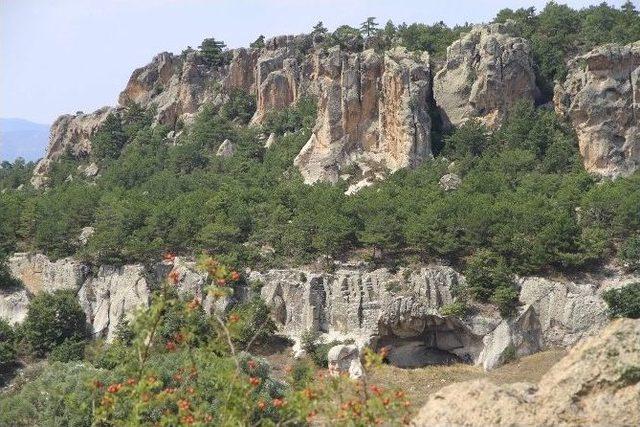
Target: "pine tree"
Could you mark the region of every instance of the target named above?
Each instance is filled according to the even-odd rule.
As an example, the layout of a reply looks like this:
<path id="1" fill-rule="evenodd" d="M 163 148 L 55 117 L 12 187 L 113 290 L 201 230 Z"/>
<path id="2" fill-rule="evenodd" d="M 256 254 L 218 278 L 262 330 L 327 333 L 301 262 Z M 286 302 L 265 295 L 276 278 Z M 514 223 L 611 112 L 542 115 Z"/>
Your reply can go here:
<path id="1" fill-rule="evenodd" d="M 203 41 L 199 48 L 203 57 L 208 64 L 214 66 L 218 66 L 222 64 L 223 60 L 223 49 L 226 48 L 226 44 L 224 42 L 216 40 L 215 38 L 208 38 L 203 40 Z"/>
<path id="2" fill-rule="evenodd" d="M 362 24 L 361 22 L 360 31 L 366 38 L 367 38 L 374 34 L 378 27 L 378 25 L 375 21 L 375 17 L 368 17 Z"/>

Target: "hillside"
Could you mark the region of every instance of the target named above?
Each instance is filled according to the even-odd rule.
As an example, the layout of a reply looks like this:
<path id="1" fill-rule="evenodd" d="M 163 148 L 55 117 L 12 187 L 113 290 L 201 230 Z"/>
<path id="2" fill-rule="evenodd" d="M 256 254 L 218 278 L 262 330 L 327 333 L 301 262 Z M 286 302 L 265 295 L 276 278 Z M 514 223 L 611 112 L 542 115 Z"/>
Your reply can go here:
<path id="1" fill-rule="evenodd" d="M 247 48 L 229 49 L 214 37 L 179 53 L 162 52 L 132 74 L 117 103 L 92 112 L 61 115 L 52 125 L 47 152 L 37 164 L 3 163 L 0 174 L 0 351 L 8 399 L 0 398 L 0 413 L 21 400 L 19 425 L 45 425 L 55 419 L 73 419 L 72 425 L 184 424 L 225 425 L 409 423 L 417 406 L 404 399 L 403 383 L 381 384 L 392 370 L 464 363 L 488 371 L 541 351 L 570 348 L 606 329 L 611 317 L 640 317 L 640 14 L 629 1 L 619 9 L 603 5 L 577 10 L 551 2 L 537 14 L 534 9 L 501 10 L 491 23 L 450 28 L 441 23 L 378 26 L 371 17 L 358 29 L 344 25 L 331 32 L 319 22 L 308 34 L 259 37 Z M 441 395 L 462 409 L 458 390 L 467 385 L 454 384 L 428 400 L 418 425 L 436 413 L 444 423 L 469 421 L 437 405 Z M 521 385 L 499 387 L 476 382 L 477 391 L 515 398 L 512 410 L 537 421 Z M 12 377 L 47 359 L 31 386 Z M 624 385 L 612 390 L 637 388 L 637 369 L 633 365 Z M 600 420 L 588 408 L 570 420 Z M 637 319 L 615 325 L 637 335 Z M 543 377 L 541 405 L 551 406 Z M 631 347 L 626 363 L 634 365 L 638 351 Z M 46 400 L 47 393 L 65 395 L 65 401 Z M 476 378 L 480 371 L 452 368 Z"/>

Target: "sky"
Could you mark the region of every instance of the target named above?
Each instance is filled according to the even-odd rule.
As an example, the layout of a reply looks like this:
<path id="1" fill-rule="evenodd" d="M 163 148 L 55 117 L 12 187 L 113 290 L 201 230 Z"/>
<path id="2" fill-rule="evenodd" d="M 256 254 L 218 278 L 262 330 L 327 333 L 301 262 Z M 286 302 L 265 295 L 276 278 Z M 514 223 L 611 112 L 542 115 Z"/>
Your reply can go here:
<path id="1" fill-rule="evenodd" d="M 58 115 L 80 111 L 91 112 L 105 105 L 115 105 L 119 93 L 125 86 L 133 70 L 149 62 L 155 54 L 163 51 L 180 52 L 187 46 L 197 47 L 204 38 L 211 37 L 225 41 L 229 47 L 246 46 L 260 35 L 295 34 L 309 31 L 314 24 L 321 20 L 330 31 L 343 24 L 356 25 L 371 15 L 382 25 L 390 18 L 394 23 L 411 22 L 435 23 L 442 20 L 449 25 L 468 22 L 477 23 L 490 21 L 497 11 L 505 7 L 515 8 L 533 6 L 540 11 L 547 0 L 447 0 L 443 1 L 411 0 L 266 0 L 258 1 L 228 0 L 0 0 L 0 117 L 16 117 L 50 125 Z M 577 8 L 600 2 L 585 0 L 559 1 Z M 620 6 L 625 0 L 608 0 L 609 4 Z"/>

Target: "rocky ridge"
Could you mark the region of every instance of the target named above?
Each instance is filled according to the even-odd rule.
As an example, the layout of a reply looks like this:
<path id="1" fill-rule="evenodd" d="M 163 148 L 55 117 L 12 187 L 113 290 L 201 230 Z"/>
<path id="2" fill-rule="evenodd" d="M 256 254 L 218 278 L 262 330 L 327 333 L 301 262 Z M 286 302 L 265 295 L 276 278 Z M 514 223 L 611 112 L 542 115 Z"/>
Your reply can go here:
<path id="1" fill-rule="evenodd" d="M 569 63 L 569 72 L 565 81 L 555 87 L 554 100 L 556 111 L 567 117 L 576 131 L 585 169 L 588 171 L 611 177 L 630 174 L 640 166 L 640 41 L 624 46 L 610 44 L 599 47 L 584 55 L 577 57 Z"/>
<path id="2" fill-rule="evenodd" d="M 457 383 L 444 388 L 430 397 L 413 422 L 413 426 L 475 426 L 492 425 L 496 426 L 565 425 L 639 425 L 640 418 L 640 320 L 623 319 L 615 321 L 596 335 L 582 341 L 543 376 L 539 384 L 519 383 L 498 386 L 487 380 Z"/>
<path id="3" fill-rule="evenodd" d="M 458 360 L 475 363 L 492 370 L 510 357 L 527 355 L 545 348 L 570 345 L 607 323 L 606 307 L 600 296 L 604 287 L 624 285 L 639 278 L 616 276 L 600 282 L 582 283 L 563 282 L 535 277 L 519 278 L 521 306 L 517 315 L 508 320 L 502 319 L 492 308 L 477 306 L 464 316 L 446 314 L 447 308 L 455 299 L 455 294 L 464 283 L 464 277 L 450 267 L 435 265 L 412 270 L 403 268 L 395 272 L 384 269 L 370 270 L 362 265 L 342 265 L 333 273 L 320 273 L 302 269 L 275 270 L 249 273 L 249 282 L 262 282 L 261 297 L 270 307 L 280 333 L 298 342 L 305 332 L 314 331 L 329 339 L 353 339 L 358 346 L 389 347 L 389 361 L 399 366 L 407 367 Z M 205 310 L 224 310 L 234 301 L 221 301 L 214 307 L 205 290 L 206 277 L 195 269 L 195 264 L 180 257 L 148 267 L 138 264 L 119 267 L 102 266 L 92 273 L 90 267 L 70 258 L 52 262 L 42 255 L 16 254 L 8 261 L 12 274 L 24 282 L 26 288 L 0 294 L 0 317 L 18 323 L 25 318 L 30 295 L 60 289 L 68 289 L 76 292 L 95 335 L 111 339 L 120 321 L 131 317 L 136 310 L 148 306 L 151 292 L 158 287 L 172 269 L 177 272 L 179 292 L 202 299 Z M 248 299 L 250 289 L 238 289 L 236 300 Z"/>
<path id="4" fill-rule="evenodd" d="M 529 42 L 522 38 L 513 36 L 512 21 L 502 24 L 495 24 L 476 26 L 448 47 L 445 65 L 435 75 L 433 86 L 435 101 L 442 112 L 445 124 L 457 126 L 473 118 L 477 119 L 490 128 L 498 127 L 511 106 L 520 99 L 527 99 L 533 102 L 540 96 L 535 80 L 534 66 Z"/>
<path id="5" fill-rule="evenodd" d="M 73 155 L 83 157 L 91 151 L 90 139 L 109 112 L 119 113 L 130 101 L 155 111 L 154 122 L 170 127 L 169 138 L 174 140 L 205 104 L 221 105 L 235 88 L 256 96 L 257 109 L 251 123 L 260 124 L 269 111 L 284 108 L 307 96 L 317 98 L 318 116 L 311 137 L 295 160 L 306 182 L 338 180 L 345 166 L 356 163 L 364 172 L 372 171 L 357 189 L 383 178 L 386 172 L 414 166 L 431 157 L 431 115 L 438 108 L 446 125 L 459 125 L 471 119 L 477 119 L 493 129 L 499 126 L 509 108 L 520 99 L 537 100 L 539 96 L 529 42 L 513 35 L 512 22 L 476 26 L 448 47 L 445 62 L 441 69 L 434 69 L 427 53 L 410 53 L 402 48 L 393 48 L 383 53 L 354 46 L 325 48 L 319 35 L 278 36 L 267 40 L 263 48 L 234 49 L 225 53 L 229 58 L 225 65 L 211 67 L 197 51 L 186 51 L 179 55 L 164 52 L 156 56 L 151 63 L 134 71 L 115 108 L 106 107 L 93 113 L 61 116 L 52 127 L 49 151 L 34 171 L 34 186 L 43 186 L 51 164 L 68 148 Z M 555 108 L 566 116 L 576 130 L 587 170 L 609 176 L 630 173 L 637 168 L 638 160 L 638 46 L 638 42 L 625 46 L 602 46 L 570 62 L 568 78 L 556 87 Z"/>

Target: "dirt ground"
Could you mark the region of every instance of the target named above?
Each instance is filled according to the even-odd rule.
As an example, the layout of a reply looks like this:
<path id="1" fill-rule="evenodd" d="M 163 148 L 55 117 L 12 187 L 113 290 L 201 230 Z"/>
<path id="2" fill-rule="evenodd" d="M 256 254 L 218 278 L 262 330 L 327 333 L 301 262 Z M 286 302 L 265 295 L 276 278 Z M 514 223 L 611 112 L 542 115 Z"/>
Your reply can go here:
<path id="1" fill-rule="evenodd" d="M 412 409 L 417 410 L 425 403 L 429 395 L 448 385 L 453 383 L 477 379 L 486 378 L 498 384 L 521 382 L 537 383 L 546 372 L 566 354 L 566 350 L 554 349 L 541 352 L 515 360 L 489 372 L 485 372 L 481 367 L 467 364 L 436 365 L 413 369 L 405 369 L 385 364 L 368 374 L 368 382 L 386 388 L 403 390 L 412 404 Z M 285 369 L 292 363 L 291 348 L 284 342 L 275 348 L 265 349 L 257 349 L 256 353 L 267 359 L 272 367 L 272 372 L 275 377 L 282 378 L 286 376 Z"/>

